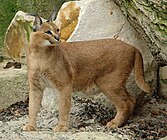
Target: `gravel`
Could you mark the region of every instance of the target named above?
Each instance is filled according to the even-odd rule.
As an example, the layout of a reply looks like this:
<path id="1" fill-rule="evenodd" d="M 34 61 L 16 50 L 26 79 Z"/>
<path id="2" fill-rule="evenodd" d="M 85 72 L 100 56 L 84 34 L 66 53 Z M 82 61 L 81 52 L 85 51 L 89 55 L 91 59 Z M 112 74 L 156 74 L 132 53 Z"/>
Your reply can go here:
<path id="1" fill-rule="evenodd" d="M 96 101 L 88 99 L 82 99 L 79 97 L 73 97 L 73 105 L 71 110 L 70 119 L 70 127 L 69 132 L 63 133 L 58 133 L 53 131 L 54 126 L 58 123 L 58 110 L 51 110 L 41 109 L 38 118 L 38 131 L 34 132 L 28 132 L 22 131 L 22 126 L 27 123 L 28 118 L 27 113 L 28 115 L 28 99 L 24 102 L 20 102 L 15 104 L 4 110 L 0 114 L 0 139 L 5 140 L 11 140 L 15 139 L 22 140 L 30 140 L 28 139 L 37 140 L 70 140 L 122 140 L 120 139 L 129 140 L 158 140 L 167 136 L 167 109 L 166 105 L 167 101 L 163 100 L 158 97 L 154 97 L 143 106 L 140 111 L 136 114 L 128 121 L 126 125 L 120 128 L 112 129 L 107 129 L 105 126 L 107 122 L 113 118 L 116 113 L 115 108 L 108 108 Z"/>

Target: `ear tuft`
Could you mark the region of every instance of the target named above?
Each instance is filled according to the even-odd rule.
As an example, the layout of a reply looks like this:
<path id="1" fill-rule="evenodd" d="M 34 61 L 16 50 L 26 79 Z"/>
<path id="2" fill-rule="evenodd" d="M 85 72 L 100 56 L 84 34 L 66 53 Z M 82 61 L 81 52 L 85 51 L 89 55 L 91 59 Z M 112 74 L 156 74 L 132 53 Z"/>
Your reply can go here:
<path id="1" fill-rule="evenodd" d="M 33 30 L 36 31 L 37 31 L 42 24 L 43 23 L 41 18 L 37 15 L 35 15 L 35 18 L 33 26 Z"/>
<path id="2" fill-rule="evenodd" d="M 51 22 L 52 22 L 56 19 L 57 15 L 57 9 L 55 5 L 54 9 L 51 14 L 48 21 Z"/>
<path id="3" fill-rule="evenodd" d="M 39 14 L 29 13 L 27 15 L 36 17 L 35 18 L 34 23 L 32 29 L 33 27 L 33 31 L 37 31 L 38 29 L 42 24 L 43 23 L 42 20 L 38 15 Z"/>

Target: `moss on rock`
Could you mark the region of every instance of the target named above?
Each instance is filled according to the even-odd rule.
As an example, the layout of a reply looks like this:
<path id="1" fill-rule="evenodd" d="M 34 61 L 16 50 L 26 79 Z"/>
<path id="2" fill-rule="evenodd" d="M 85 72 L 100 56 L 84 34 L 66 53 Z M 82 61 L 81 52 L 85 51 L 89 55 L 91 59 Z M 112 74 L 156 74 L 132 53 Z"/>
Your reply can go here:
<path id="1" fill-rule="evenodd" d="M 115 0 L 116 2 L 121 8 L 129 20 L 131 24 L 135 27 L 135 29 L 139 31 L 147 41 L 150 47 L 150 49 L 152 52 L 152 53 L 159 64 L 160 65 L 167 65 L 167 5 L 166 7 L 167 3 L 165 0 L 158 1 L 156 0 L 144 0 L 140 1 L 136 0 L 129 1 L 131 0 Z"/>

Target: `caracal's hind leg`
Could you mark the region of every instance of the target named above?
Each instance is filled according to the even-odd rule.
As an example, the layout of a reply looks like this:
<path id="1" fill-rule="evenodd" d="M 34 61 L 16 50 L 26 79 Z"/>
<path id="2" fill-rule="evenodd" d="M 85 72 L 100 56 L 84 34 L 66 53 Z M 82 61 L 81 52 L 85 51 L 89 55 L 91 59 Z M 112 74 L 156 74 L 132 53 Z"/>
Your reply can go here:
<path id="1" fill-rule="evenodd" d="M 61 132 L 69 130 L 68 129 L 68 122 L 70 110 L 71 104 L 71 98 L 72 90 L 72 86 L 67 86 L 62 89 L 61 90 L 59 96 L 59 120 L 57 125 L 54 130 L 57 132 Z"/>
<path id="2" fill-rule="evenodd" d="M 133 112 L 135 105 L 135 98 L 129 94 L 126 90 L 125 86 L 126 80 L 127 78 L 125 77 L 121 79 L 120 75 L 115 74 L 111 74 L 106 76 L 105 76 L 97 80 L 97 83 L 100 88 L 105 95 L 110 99 L 116 108 L 117 112 L 117 113 L 114 119 L 107 123 L 107 127 L 112 128 L 119 127 L 123 125 L 128 119 Z"/>
<path id="3" fill-rule="evenodd" d="M 39 87 L 34 86 L 36 85 L 30 85 L 29 100 L 29 117 L 28 124 L 26 124 L 23 128 L 23 130 L 28 131 L 35 131 L 37 126 L 37 116 L 40 108 L 43 95 L 43 91 L 39 89 Z"/>

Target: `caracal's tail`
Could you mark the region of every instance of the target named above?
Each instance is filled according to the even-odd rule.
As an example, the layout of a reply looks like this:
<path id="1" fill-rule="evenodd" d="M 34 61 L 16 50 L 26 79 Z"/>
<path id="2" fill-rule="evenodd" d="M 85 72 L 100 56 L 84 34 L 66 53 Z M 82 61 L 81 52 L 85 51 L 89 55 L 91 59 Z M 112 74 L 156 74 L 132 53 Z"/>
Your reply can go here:
<path id="1" fill-rule="evenodd" d="M 145 82 L 144 76 L 144 72 L 143 61 L 141 53 L 137 50 L 135 56 L 134 71 L 135 80 L 137 84 L 144 92 L 148 93 L 152 92 L 150 90 L 150 85 L 149 87 L 148 83 Z"/>

